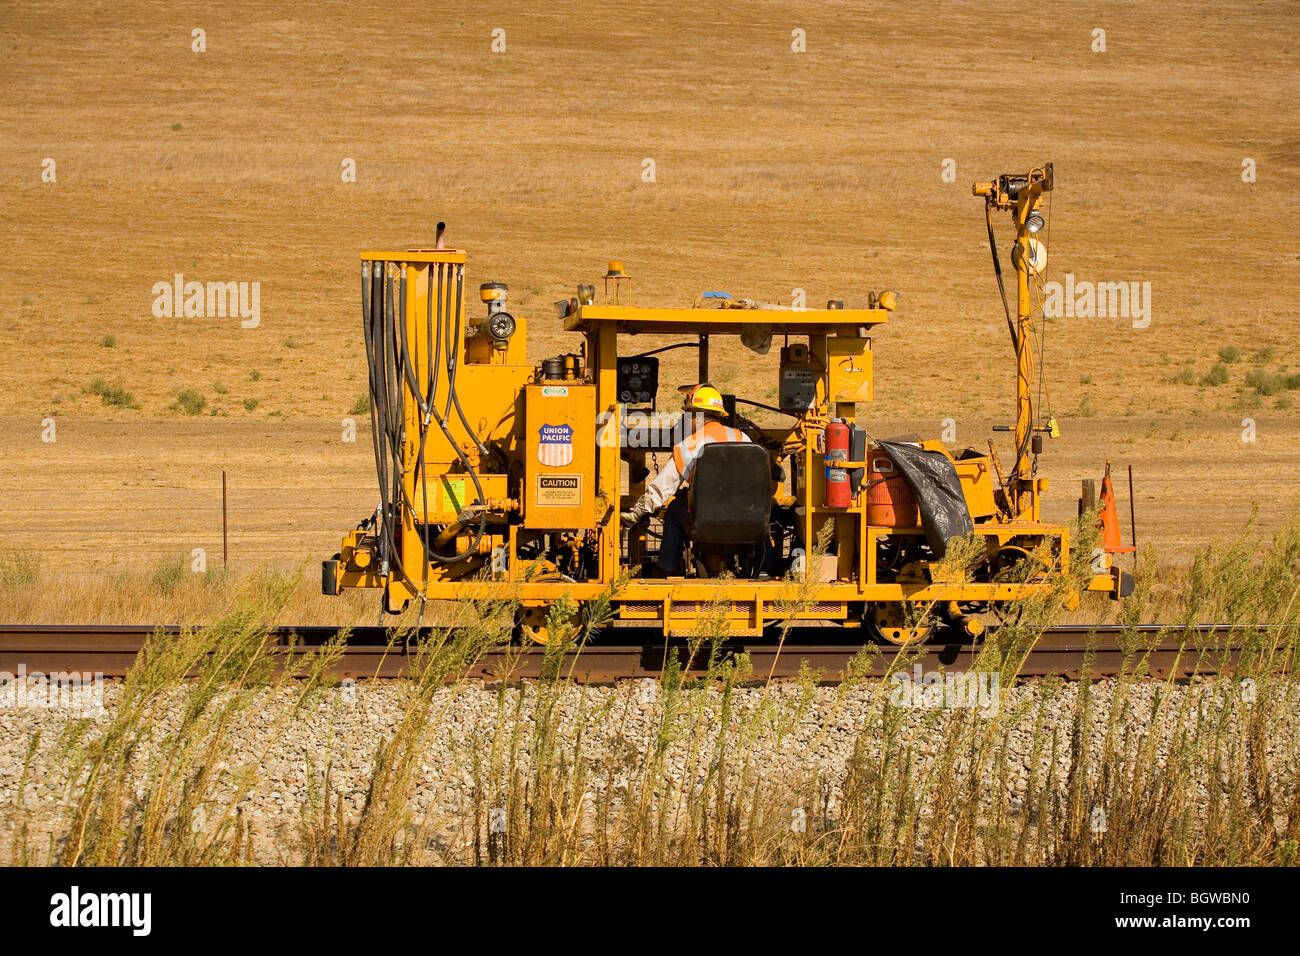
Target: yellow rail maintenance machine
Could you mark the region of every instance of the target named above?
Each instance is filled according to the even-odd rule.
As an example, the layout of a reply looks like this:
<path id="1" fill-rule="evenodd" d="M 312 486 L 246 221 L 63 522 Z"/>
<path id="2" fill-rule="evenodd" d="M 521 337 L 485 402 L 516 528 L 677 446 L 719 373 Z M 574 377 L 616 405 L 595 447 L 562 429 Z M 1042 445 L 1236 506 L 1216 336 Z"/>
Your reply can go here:
<path id="1" fill-rule="evenodd" d="M 1030 333 L 1042 303 L 1044 196 L 1052 187 L 1051 165 L 974 186 L 984 202 L 999 288 L 1003 287 L 992 213 L 1010 211 L 1016 233 L 1011 256 L 1018 279 L 1016 313 L 1002 298 L 1017 360 L 1015 461 L 1004 476 L 993 450 L 951 452 L 936 440 L 875 440 L 860 417 L 873 392 L 872 333 L 898 304 L 894 292 L 870 293 L 865 307 L 791 310 L 707 292 L 690 309 L 625 306 L 627 278 L 619 261 L 609 264 L 601 305 L 591 284 L 556 306 L 575 350 L 534 364 L 527 362 L 525 321 L 510 314 L 504 284 L 484 283 L 473 317 L 466 312 L 465 252 L 437 248 L 362 255 L 361 286 L 379 505 L 322 567 L 325 594 L 358 587 L 383 589 L 385 609 L 397 614 L 411 602 L 515 596 L 522 602 L 521 634 L 544 641 L 547 609 L 565 594 L 580 604 L 614 588 L 614 617 L 681 637 L 694 632 L 701 617 L 723 615 L 733 635 L 755 635 L 787 616 L 861 626 L 872 639 L 905 644 L 926 639 L 940 623 L 974 639 L 999 607 L 1051 586 L 1072 559 L 1068 528 L 1040 521 L 1040 496 L 1047 482 L 1036 474 L 1043 433 L 1057 434 L 1055 421 L 1036 425 Z M 659 519 L 629 524 L 622 517 L 646 488 L 648 455 L 662 462 L 683 437 L 676 418 L 659 415 L 659 353 L 678 346 L 698 349 L 698 383 L 709 382 L 711 358 L 733 364 L 766 352 L 780 341 L 775 406 L 725 394 L 725 424 L 750 439 L 703 446 L 689 476 L 688 549 L 683 573 L 656 576 Z M 1122 596 L 1132 583 L 1110 560 L 1120 550 L 1117 529 L 1107 528 L 1107 545 L 1092 563 L 1087 589 Z M 941 569 L 949 541 L 972 535 L 982 543 L 972 570 L 955 577 Z M 789 601 L 791 574 L 815 587 L 811 600 Z M 636 335 L 667 337 L 671 344 L 646 351 L 628 345 Z M 776 421 L 761 427 L 745 416 L 765 413 Z"/>

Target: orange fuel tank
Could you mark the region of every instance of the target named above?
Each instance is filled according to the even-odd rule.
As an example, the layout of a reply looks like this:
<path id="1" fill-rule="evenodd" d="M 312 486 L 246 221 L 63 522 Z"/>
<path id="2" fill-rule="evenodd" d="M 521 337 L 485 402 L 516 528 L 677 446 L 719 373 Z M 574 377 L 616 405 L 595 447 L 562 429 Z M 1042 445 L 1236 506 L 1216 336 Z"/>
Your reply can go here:
<path id="1" fill-rule="evenodd" d="M 869 468 L 866 473 L 865 514 L 868 525 L 880 527 L 916 527 L 919 522 L 919 510 L 912 490 L 902 475 L 898 473 L 892 461 L 885 455 L 877 453 L 869 458 Z"/>

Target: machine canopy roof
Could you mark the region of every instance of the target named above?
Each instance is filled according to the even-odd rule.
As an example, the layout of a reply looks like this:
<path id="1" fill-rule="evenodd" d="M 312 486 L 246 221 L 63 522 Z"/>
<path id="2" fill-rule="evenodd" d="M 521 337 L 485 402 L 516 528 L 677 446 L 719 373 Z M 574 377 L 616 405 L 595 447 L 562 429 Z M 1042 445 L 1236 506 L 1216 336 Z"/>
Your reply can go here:
<path id="1" fill-rule="evenodd" d="M 588 331 L 612 328 L 619 333 L 680 333 L 713 335 L 740 334 L 755 326 L 766 326 L 773 334 L 833 334 L 855 336 L 860 328 L 867 328 L 887 322 L 888 312 L 882 309 L 835 310 L 817 309 L 800 310 L 761 309 L 644 308 L 584 305 L 564 319 L 565 331 Z"/>

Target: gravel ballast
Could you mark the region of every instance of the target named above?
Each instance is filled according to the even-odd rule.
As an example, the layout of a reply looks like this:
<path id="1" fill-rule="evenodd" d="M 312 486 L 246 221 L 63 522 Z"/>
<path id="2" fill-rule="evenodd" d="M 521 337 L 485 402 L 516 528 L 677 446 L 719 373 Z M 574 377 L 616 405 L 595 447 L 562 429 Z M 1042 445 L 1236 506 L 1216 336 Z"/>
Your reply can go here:
<path id="1" fill-rule="evenodd" d="M 725 697 L 717 686 L 681 691 L 671 700 L 674 719 L 664 732 L 665 688 L 653 680 L 638 680 L 600 687 L 567 686 L 558 690 L 553 713 L 561 728 L 557 750 L 570 763 L 578 752 L 590 763 L 584 799 L 613 787 L 616 804 L 626 798 L 657 739 L 668 738 L 662 761 L 666 778 L 698 787 L 715 763 L 718 729 L 727 725 L 736 739 L 728 751 L 732 774 L 745 762 L 778 801 L 784 791 L 794 800 L 802 785 L 819 778 L 828 790 L 826 806 L 832 814 L 857 743 L 879 753 L 885 697 L 909 703 L 897 683 L 872 679 L 846 687 L 777 683 L 767 687 L 738 687 Z M 227 797 L 255 832 L 255 858 L 260 862 L 294 861 L 308 795 L 329 776 L 331 806 L 341 799 L 348 814 L 363 810 L 376 749 L 397 731 L 411 691 L 405 682 L 375 680 L 329 688 L 294 716 L 291 712 L 292 688 L 261 689 L 234 729 L 222 764 L 254 771 L 255 783 Z M 480 799 L 474 781 L 506 780 L 488 769 L 507 764 L 512 746 L 517 744 L 519 766 L 527 767 L 531 736 L 539 716 L 536 684 L 498 689 L 468 682 L 435 690 L 409 794 L 409 818 L 438 834 L 437 847 L 453 856 L 468 846 L 485 806 L 501 801 L 500 786 Z M 896 739 L 915 754 L 913 773 L 920 788 L 944 748 L 953 719 L 990 732 L 980 789 L 989 801 L 1006 800 L 1014 814 L 1034 780 L 1041 787 L 1054 749 L 1057 781 L 1064 781 L 1070 768 L 1070 740 L 1082 683 L 1030 678 L 969 707 L 929 706 L 919 695 L 897 714 Z M 28 844 L 48 847 L 48 831 L 61 836 L 59 821 L 67 795 L 58 738 L 70 725 L 88 714 L 91 735 L 108 727 L 121 695 L 121 682 L 108 679 L 102 686 L 102 711 L 88 698 L 75 698 L 60 707 L 33 706 L 46 693 L 40 682 L 27 681 L 28 700 L 6 697 L 0 705 L 0 806 L 4 806 L 6 853 L 15 836 L 20 779 L 36 736 L 21 800 L 30 813 Z M 1252 688 L 1232 680 L 1169 683 L 1147 679 L 1126 685 L 1127 710 L 1117 726 L 1133 749 L 1152 741 L 1158 765 L 1181 727 L 1197 734 L 1197 709 L 1216 713 L 1221 694 L 1251 694 Z M 1278 683 L 1291 697 L 1272 709 L 1267 749 L 1273 775 L 1300 776 L 1293 742 L 1300 724 L 1300 704 L 1290 683 Z M 1086 746 L 1096 755 L 1104 748 L 1110 710 L 1120 681 L 1109 679 L 1092 683 Z M 161 734 L 175 718 L 175 701 L 153 717 Z M 953 756 L 958 780 L 971 774 L 971 759 L 964 751 Z M 995 772 L 991 756 L 1005 745 L 1006 757 Z"/>

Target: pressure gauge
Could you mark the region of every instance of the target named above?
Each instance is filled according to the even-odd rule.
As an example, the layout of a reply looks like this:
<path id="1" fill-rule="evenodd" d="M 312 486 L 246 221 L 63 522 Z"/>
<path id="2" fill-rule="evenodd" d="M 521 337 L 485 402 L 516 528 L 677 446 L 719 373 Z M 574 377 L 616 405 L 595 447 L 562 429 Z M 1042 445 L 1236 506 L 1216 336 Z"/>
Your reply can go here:
<path id="1" fill-rule="evenodd" d="M 507 312 L 501 311 L 489 316 L 486 324 L 488 334 L 495 342 L 503 344 L 509 340 L 516 330 L 516 323 L 512 315 Z"/>

